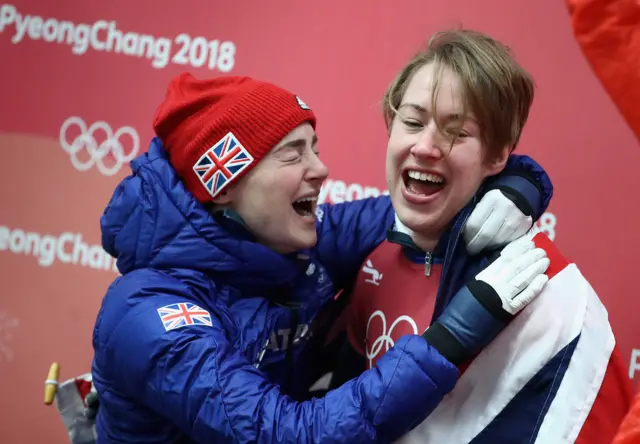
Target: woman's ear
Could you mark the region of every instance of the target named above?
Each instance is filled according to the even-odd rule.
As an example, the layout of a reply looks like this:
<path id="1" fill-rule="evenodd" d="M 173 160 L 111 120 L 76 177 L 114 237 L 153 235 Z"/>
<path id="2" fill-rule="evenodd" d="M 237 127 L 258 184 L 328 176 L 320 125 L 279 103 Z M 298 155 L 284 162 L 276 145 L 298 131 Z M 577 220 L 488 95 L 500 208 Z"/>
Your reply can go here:
<path id="1" fill-rule="evenodd" d="M 212 200 L 213 204 L 218 205 L 226 205 L 230 204 L 232 200 L 231 195 L 233 193 L 230 193 L 226 190 L 221 192 Z"/>
<path id="2" fill-rule="evenodd" d="M 501 173 L 504 169 L 508 160 L 510 154 L 512 150 L 512 147 L 506 146 L 495 156 L 487 160 L 486 165 L 488 168 L 488 175 L 491 176 Z"/>
<path id="3" fill-rule="evenodd" d="M 223 189 L 212 201 L 213 204 L 221 206 L 227 206 L 233 203 L 237 200 L 238 194 L 242 192 L 244 180 L 241 180 L 230 184 Z"/>

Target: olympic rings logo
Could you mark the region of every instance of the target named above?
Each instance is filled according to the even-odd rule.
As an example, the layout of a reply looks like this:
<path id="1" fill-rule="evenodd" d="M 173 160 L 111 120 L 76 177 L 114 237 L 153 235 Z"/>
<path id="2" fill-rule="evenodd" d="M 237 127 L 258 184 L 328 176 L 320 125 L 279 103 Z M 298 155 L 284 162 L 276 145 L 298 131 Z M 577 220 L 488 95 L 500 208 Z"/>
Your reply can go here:
<path id="1" fill-rule="evenodd" d="M 111 176 L 117 173 L 125 163 L 131 162 L 137 154 L 140 146 L 139 137 L 135 129 L 129 126 L 125 126 L 117 130 L 114 134 L 110 126 L 105 121 L 97 121 L 87 128 L 86 124 L 80 117 L 74 116 L 68 118 L 60 128 L 60 145 L 69 154 L 72 165 L 79 171 L 86 171 L 95 165 L 104 176 Z M 81 133 L 70 143 L 68 139 L 68 131 L 73 126 L 77 126 Z M 131 149 L 126 153 L 120 138 L 127 134 L 132 140 Z M 105 139 L 98 144 L 95 135 L 99 130 L 105 134 Z M 109 154 L 114 160 L 112 165 L 105 163 L 105 159 Z M 78 155 L 85 149 L 87 154 Z"/>
<path id="2" fill-rule="evenodd" d="M 372 320 L 378 316 L 382 322 L 382 333 L 371 345 L 371 349 L 367 344 L 366 349 L 366 356 L 369 362 L 369 368 L 373 367 L 374 361 L 382 349 L 385 345 L 385 353 L 394 345 L 394 341 L 392 338 L 392 334 L 397 325 L 398 325 L 402 322 L 406 322 L 412 328 L 413 334 L 418 334 L 418 328 L 414 320 L 410 316 L 404 315 L 398 317 L 391 325 L 387 331 L 387 325 L 385 314 L 380 310 L 376 310 L 370 317 L 367 324 L 366 335 L 367 339 L 369 336 L 369 330 Z"/>

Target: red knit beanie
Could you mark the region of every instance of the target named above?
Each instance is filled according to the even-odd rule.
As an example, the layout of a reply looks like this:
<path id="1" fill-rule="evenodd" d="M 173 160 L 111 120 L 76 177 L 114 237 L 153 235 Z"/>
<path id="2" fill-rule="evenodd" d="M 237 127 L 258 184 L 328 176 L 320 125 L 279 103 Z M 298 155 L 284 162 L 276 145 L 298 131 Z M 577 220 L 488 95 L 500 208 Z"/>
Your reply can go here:
<path id="1" fill-rule="evenodd" d="M 247 77 L 227 76 L 204 80 L 196 80 L 191 74 L 183 73 L 170 82 L 165 99 L 156 112 L 154 123 L 154 129 L 168 153 L 170 162 L 188 189 L 200 203 L 209 202 L 228 186 L 235 182 L 252 168 L 278 143 L 290 132 L 304 122 L 309 122 L 315 129 L 316 117 L 309 107 L 295 95 L 275 85 Z"/>

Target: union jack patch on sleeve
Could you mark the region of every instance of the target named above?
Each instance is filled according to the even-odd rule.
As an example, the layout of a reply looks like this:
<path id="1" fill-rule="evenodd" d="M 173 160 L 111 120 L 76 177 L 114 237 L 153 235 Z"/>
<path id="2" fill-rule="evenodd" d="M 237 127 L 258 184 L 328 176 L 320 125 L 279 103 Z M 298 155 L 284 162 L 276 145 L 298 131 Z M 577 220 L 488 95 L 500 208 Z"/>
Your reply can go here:
<path id="1" fill-rule="evenodd" d="M 201 182 L 212 197 L 216 197 L 228 184 L 252 163 L 254 159 L 244 146 L 237 139 L 231 131 L 204 153 L 194 165 L 193 170 L 196 174 Z"/>
<path id="2" fill-rule="evenodd" d="M 209 312 L 194 304 L 189 302 L 182 302 L 180 303 L 171 304 L 157 309 L 159 315 L 166 331 L 172 330 L 187 326 L 194 325 L 212 326 L 212 321 Z"/>

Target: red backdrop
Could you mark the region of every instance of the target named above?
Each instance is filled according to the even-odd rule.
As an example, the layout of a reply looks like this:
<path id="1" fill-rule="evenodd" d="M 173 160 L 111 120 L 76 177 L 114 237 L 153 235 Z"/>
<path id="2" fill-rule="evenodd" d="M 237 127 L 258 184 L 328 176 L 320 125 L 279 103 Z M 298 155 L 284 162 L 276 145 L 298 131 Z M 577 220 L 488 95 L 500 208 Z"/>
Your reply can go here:
<path id="1" fill-rule="evenodd" d="M 0 6 L 0 98 L 0 266 L 2 281 L 0 288 L 0 428 L 3 442 L 68 442 L 55 408 L 43 406 L 43 383 L 51 361 L 61 362 L 63 380 L 89 370 L 92 354 L 90 335 L 103 292 L 116 275 L 111 259 L 100 248 L 99 218 L 117 182 L 128 173 L 126 160 L 145 150 L 152 135 L 152 117 L 170 78 L 186 69 L 198 77 L 232 74 L 257 76 L 295 91 L 319 116 L 320 147 L 331 172 L 322 192 L 325 200 L 345 200 L 381 192 L 384 186 L 385 133 L 379 102 L 388 84 L 407 59 L 439 28 L 465 26 L 485 31 L 509 44 L 534 76 L 539 89 L 519 151 L 533 156 L 549 171 L 557 190 L 544 224 L 561 249 L 576 262 L 604 300 L 633 378 L 638 328 L 633 319 L 640 306 L 634 295 L 635 267 L 640 261 L 639 211 L 633 195 L 640 182 L 634 167 L 640 163 L 640 148 L 593 75 L 572 36 L 568 14 L 560 1 L 452 0 L 345 1 L 301 2 L 155 1 L 55 2 L 25 0 Z"/>

